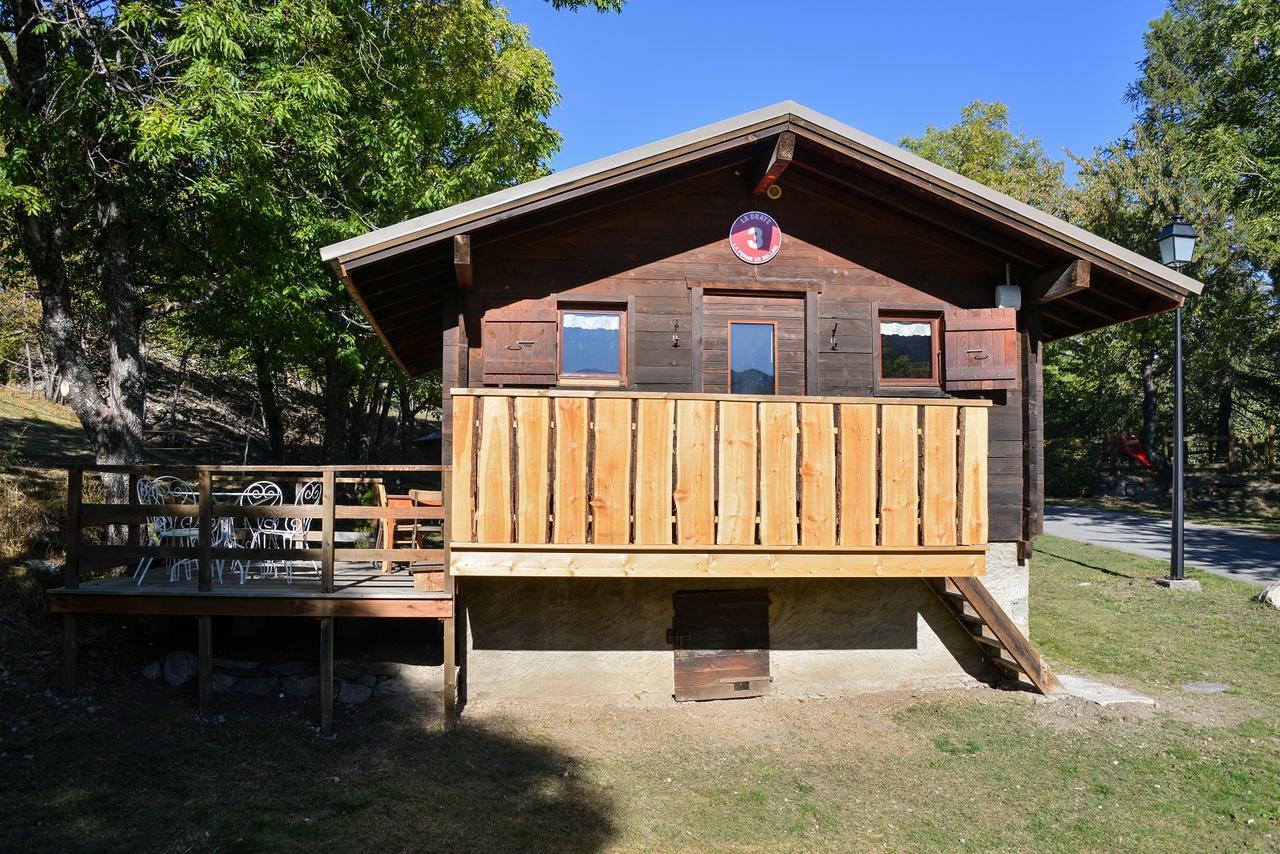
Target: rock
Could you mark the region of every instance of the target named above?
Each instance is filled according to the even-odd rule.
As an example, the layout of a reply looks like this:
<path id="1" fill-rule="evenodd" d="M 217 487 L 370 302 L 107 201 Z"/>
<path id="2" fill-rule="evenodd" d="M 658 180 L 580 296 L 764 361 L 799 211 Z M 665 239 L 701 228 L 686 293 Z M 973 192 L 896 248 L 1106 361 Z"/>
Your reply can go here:
<path id="1" fill-rule="evenodd" d="M 63 568 L 62 564 L 54 561 L 39 559 L 29 559 L 24 562 L 27 568 L 37 573 L 52 576 L 62 572 Z"/>
<path id="2" fill-rule="evenodd" d="M 379 697 L 388 696 L 399 696 L 406 695 L 410 692 L 408 688 L 402 681 L 395 679 L 386 679 L 378 684 L 374 690 L 374 694 Z"/>
<path id="3" fill-rule="evenodd" d="M 356 683 L 350 682 L 342 682 L 336 698 L 338 702 L 346 704 L 355 704 L 362 703 L 369 700 L 372 695 L 373 691 L 370 687 Z"/>
<path id="4" fill-rule="evenodd" d="M 1230 686 L 1226 684 L 1200 681 L 1187 683 L 1181 686 L 1182 690 L 1186 692 L 1208 694 L 1213 694 L 1226 692 Z"/>
<path id="5" fill-rule="evenodd" d="M 223 693 L 229 691 L 237 682 L 236 678 L 227 674 L 219 672 L 214 672 L 211 676 L 211 688 L 214 693 Z"/>
<path id="6" fill-rule="evenodd" d="M 377 676 L 388 677 L 397 675 L 400 671 L 401 665 L 394 662 L 368 662 L 363 665 L 363 670 L 367 673 L 373 674 Z"/>
<path id="7" fill-rule="evenodd" d="M 251 696 L 264 696 L 276 690 L 278 680 L 273 676 L 251 676 L 238 679 L 236 683 L 236 688 L 239 693 Z"/>
<path id="8" fill-rule="evenodd" d="M 280 689 L 287 696 L 299 698 L 307 698 L 316 696 L 319 692 L 319 676 L 290 676 L 281 680 Z"/>
<path id="9" fill-rule="evenodd" d="M 211 659 L 212 667 L 228 670 L 251 671 L 257 668 L 258 663 L 253 661 L 241 660 L 215 657 Z"/>
<path id="10" fill-rule="evenodd" d="M 354 681 L 357 680 L 364 670 L 356 663 L 349 660 L 338 660 L 334 662 L 334 675 L 337 679 Z"/>
<path id="11" fill-rule="evenodd" d="M 163 677 L 170 686 L 177 688 L 192 680 L 197 675 L 197 657 L 192 653 L 184 651 L 173 651 L 168 654 L 164 660 L 163 667 Z"/>
<path id="12" fill-rule="evenodd" d="M 162 666 L 160 661 L 152 661 L 142 668 L 141 675 L 146 679 L 150 681 L 156 681 L 160 679 L 162 675 Z"/>
<path id="13" fill-rule="evenodd" d="M 299 662 L 287 662 L 268 666 L 267 670 L 276 675 L 284 677 L 296 677 L 307 673 L 309 669 L 307 665 Z"/>
<path id="14" fill-rule="evenodd" d="M 1275 583 L 1265 589 L 1259 594 L 1258 601 L 1277 609 L 1280 609 L 1280 583 Z"/>
<path id="15" fill-rule="evenodd" d="M 370 673 L 366 673 L 361 675 L 360 675 L 356 681 L 361 685 L 371 688 L 375 687 L 377 683 L 377 676 Z"/>

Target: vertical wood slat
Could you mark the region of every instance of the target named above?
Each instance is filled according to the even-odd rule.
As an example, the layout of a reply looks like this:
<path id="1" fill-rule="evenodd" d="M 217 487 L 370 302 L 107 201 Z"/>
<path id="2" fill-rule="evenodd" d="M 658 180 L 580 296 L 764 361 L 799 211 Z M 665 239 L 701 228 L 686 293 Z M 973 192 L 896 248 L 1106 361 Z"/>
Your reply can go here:
<path id="1" fill-rule="evenodd" d="M 599 544 L 628 544 L 630 536 L 632 421 L 632 403 L 630 399 L 602 398 L 595 400 L 593 418 L 594 425 L 592 495 L 590 502 L 592 513 L 592 542 Z"/>
<path id="2" fill-rule="evenodd" d="M 510 543 L 512 539 L 511 496 L 511 417 L 508 397 L 499 396 L 482 397 L 478 463 L 476 509 L 477 541 L 485 543 Z"/>
<path id="3" fill-rule="evenodd" d="M 454 519 L 449 510 L 452 506 L 453 474 L 451 470 L 447 470 L 442 473 L 442 506 L 445 510 L 444 517 L 441 521 L 441 531 L 443 558 L 443 592 L 453 598 L 455 591 L 455 578 L 451 568 L 451 551 L 450 544 L 453 540 Z"/>
<path id="4" fill-rule="evenodd" d="M 476 397 L 464 395 L 451 395 L 452 409 L 452 474 L 453 482 L 452 499 L 447 511 L 451 520 L 450 530 L 453 540 L 459 542 L 472 542 L 473 523 L 475 511 L 472 483 L 474 476 L 473 466 L 475 407 Z"/>
<path id="5" fill-rule="evenodd" d="M 81 509 L 83 490 L 83 468 L 73 466 L 68 469 L 66 544 L 64 578 L 64 586 L 68 589 L 78 589 L 81 577 L 79 555 L 82 535 L 81 524 Z"/>
<path id="6" fill-rule="evenodd" d="M 987 492 L 988 470 L 987 450 L 988 444 L 988 413 L 986 408 L 969 406 L 963 408 L 960 514 L 960 544 L 965 545 L 986 545 L 988 534 L 988 501 Z"/>
<path id="7" fill-rule="evenodd" d="M 876 546 L 877 446 L 876 404 L 840 404 L 840 465 L 839 542 L 841 546 Z"/>
<path id="8" fill-rule="evenodd" d="M 797 522 L 797 465 L 796 448 L 798 431 L 796 403 L 758 403 L 761 444 L 760 449 L 760 541 L 762 545 L 794 545 L 798 543 Z"/>
<path id="9" fill-rule="evenodd" d="M 212 561 L 211 554 L 213 530 L 212 509 L 213 511 L 212 474 L 206 467 L 198 471 L 199 484 L 198 531 L 199 554 L 198 561 L 198 591 L 207 592 L 212 590 Z"/>
<path id="10" fill-rule="evenodd" d="M 801 403 L 800 410 L 801 463 L 799 472 L 801 488 L 800 511 L 800 540 L 803 545 L 834 546 L 836 542 L 836 475 L 834 406 L 827 403 L 815 404 Z"/>
<path id="11" fill-rule="evenodd" d="M 923 453 L 924 477 L 924 490 L 922 498 L 922 544 L 929 546 L 955 545 L 957 540 L 957 409 L 953 407 L 925 407 Z"/>
<path id="12" fill-rule="evenodd" d="M 518 542 L 542 544 L 547 542 L 550 477 L 550 438 L 549 399 L 537 397 L 517 397 L 515 401 L 517 470 L 516 501 L 516 538 Z"/>
<path id="13" fill-rule="evenodd" d="M 725 401 L 720 404 L 719 429 L 717 433 L 717 453 L 719 468 L 719 521 L 717 529 L 717 543 L 724 545 L 750 545 L 755 543 L 755 521 L 757 490 L 756 404 L 749 402 Z"/>
<path id="14" fill-rule="evenodd" d="M 678 542 L 682 545 L 710 545 L 715 543 L 715 520 L 714 487 L 716 404 L 710 400 L 682 400 L 677 403 L 676 487 L 674 493 L 677 520 Z"/>
<path id="15" fill-rule="evenodd" d="M 659 399 L 642 399 L 637 402 L 636 439 L 635 543 L 668 545 L 672 543 L 672 511 L 673 489 L 672 478 L 674 401 Z"/>
<path id="16" fill-rule="evenodd" d="M 322 473 L 322 510 L 323 516 L 321 520 L 322 553 L 321 568 L 322 584 L 321 588 L 323 593 L 330 593 L 334 591 L 334 560 L 336 517 L 336 477 L 333 469 L 327 468 Z M 385 520 L 385 525 L 394 526 L 396 520 Z"/>
<path id="17" fill-rule="evenodd" d="M 564 544 L 586 544 L 587 522 L 587 464 L 589 412 L 587 399 L 577 398 L 556 398 L 554 404 L 555 427 L 553 431 L 555 444 L 555 466 L 553 488 L 553 542 Z"/>
<path id="18" fill-rule="evenodd" d="M 918 544 L 918 424 L 917 407 L 913 405 L 889 404 L 881 407 L 881 546 L 913 546 Z"/>

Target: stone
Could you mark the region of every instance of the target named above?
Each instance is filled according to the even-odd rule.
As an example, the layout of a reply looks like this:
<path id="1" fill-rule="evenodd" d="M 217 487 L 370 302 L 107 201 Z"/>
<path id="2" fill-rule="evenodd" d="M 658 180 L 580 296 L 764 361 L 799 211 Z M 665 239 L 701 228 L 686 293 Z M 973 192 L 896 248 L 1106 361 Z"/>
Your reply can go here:
<path id="1" fill-rule="evenodd" d="M 320 681 L 318 676 L 290 676 L 281 680 L 280 689 L 285 695 L 297 698 L 309 698 L 318 695 L 320 687 Z"/>
<path id="2" fill-rule="evenodd" d="M 1192 693 L 1213 694 L 1226 692 L 1230 686 L 1226 684 L 1200 681 L 1183 684 L 1181 687 L 1183 691 Z"/>
<path id="3" fill-rule="evenodd" d="M 1159 586 L 1164 587 L 1174 591 L 1191 592 L 1201 592 L 1201 585 L 1199 581 L 1194 579 L 1188 579 L 1156 578 L 1155 583 Z"/>
<path id="4" fill-rule="evenodd" d="M 395 662 L 368 662 L 363 665 L 363 669 L 366 673 L 370 673 L 377 676 L 388 677 L 397 675 L 400 671 L 401 665 Z"/>
<path id="5" fill-rule="evenodd" d="M 1155 706 L 1156 702 L 1153 698 L 1119 687 L 1078 676 L 1063 674 L 1058 674 L 1059 681 L 1066 693 L 1070 696 L 1088 701 L 1104 707 L 1128 704 Z"/>
<path id="6" fill-rule="evenodd" d="M 1280 610 L 1280 582 L 1269 586 L 1260 593 L 1258 597 L 1259 602 Z"/>
<path id="7" fill-rule="evenodd" d="M 361 675 L 360 675 L 356 681 L 361 685 L 372 688 L 376 686 L 377 682 L 377 676 L 370 673 L 366 673 Z"/>
<path id="8" fill-rule="evenodd" d="M 365 702 L 372 696 L 373 691 L 370 687 L 356 683 L 350 682 L 344 682 L 340 684 L 338 693 L 336 698 L 339 703 L 348 704 L 357 704 Z"/>
<path id="9" fill-rule="evenodd" d="M 63 564 L 53 561 L 41 559 L 28 559 L 25 563 L 26 567 L 35 572 L 50 576 L 56 575 L 62 572 L 63 568 Z"/>
<path id="10" fill-rule="evenodd" d="M 398 679 L 386 679 L 378 684 L 374 690 L 374 694 L 379 697 L 388 696 L 399 696 L 406 695 L 410 692 L 408 686 Z"/>
<path id="11" fill-rule="evenodd" d="M 250 671 L 257 669 L 258 663 L 253 661 L 224 658 L 215 658 L 210 659 L 213 667 L 227 670 Z"/>
<path id="12" fill-rule="evenodd" d="M 237 682 L 236 678 L 228 674 L 214 671 L 210 680 L 211 688 L 213 693 L 224 693 L 231 690 Z"/>
<path id="13" fill-rule="evenodd" d="M 238 692 L 250 696 L 264 696 L 271 693 L 276 689 L 278 681 L 275 676 L 251 676 L 237 679 L 236 687 Z"/>
<path id="14" fill-rule="evenodd" d="M 307 665 L 299 662 L 287 662 L 268 666 L 267 670 L 276 675 L 284 677 L 293 677 L 300 676 L 307 673 L 309 669 Z"/>
<path id="15" fill-rule="evenodd" d="M 160 661 L 153 661 L 144 666 L 141 671 L 141 675 L 146 679 L 150 681 L 156 681 L 160 679 L 162 675 L 162 666 Z"/>
<path id="16" fill-rule="evenodd" d="M 358 664 L 349 660 L 338 660 L 334 662 L 334 677 L 338 679 L 352 681 L 357 680 L 363 671 Z"/>
<path id="17" fill-rule="evenodd" d="M 177 688 L 192 680 L 197 674 L 198 661 L 195 654 L 185 651 L 172 651 L 165 657 L 163 665 L 163 677 L 170 686 Z"/>

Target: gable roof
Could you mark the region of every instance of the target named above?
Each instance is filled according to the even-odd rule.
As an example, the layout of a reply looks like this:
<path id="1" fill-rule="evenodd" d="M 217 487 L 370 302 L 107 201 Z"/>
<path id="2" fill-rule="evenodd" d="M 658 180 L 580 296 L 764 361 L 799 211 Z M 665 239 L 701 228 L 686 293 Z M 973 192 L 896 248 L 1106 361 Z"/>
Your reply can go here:
<path id="1" fill-rule="evenodd" d="M 1180 297 L 1201 292 L 1202 283 L 1128 249 L 798 103 L 785 101 L 591 162 L 357 236 L 322 248 L 320 257 L 336 269 L 376 257 L 380 259 L 401 250 L 423 247 L 461 232 L 515 216 L 536 205 L 542 207 L 571 192 L 624 179 L 631 173 L 707 149 L 748 132 L 786 124 L 827 142 L 856 150 L 885 166 L 913 174 L 938 193 L 946 194 L 987 216 L 1012 223 L 1044 238 L 1067 244 L 1084 259 L 1127 273 L 1137 282 L 1158 287 Z"/>

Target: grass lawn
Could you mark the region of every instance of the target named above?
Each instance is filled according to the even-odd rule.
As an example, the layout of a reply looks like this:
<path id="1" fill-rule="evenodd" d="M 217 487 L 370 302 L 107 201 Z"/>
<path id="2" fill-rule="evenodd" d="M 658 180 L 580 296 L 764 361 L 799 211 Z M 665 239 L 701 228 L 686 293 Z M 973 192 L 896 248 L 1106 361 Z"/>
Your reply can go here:
<path id="1" fill-rule="evenodd" d="M 931 850 L 1120 851 L 1280 849 L 1280 614 L 1249 601 L 1258 588 L 1201 573 L 1202 594 L 1170 594 L 1145 580 L 1163 571 L 1159 563 L 1046 536 L 1038 542 L 1032 577 L 1032 637 L 1060 671 L 1090 674 L 1152 694 L 1159 708 L 1105 710 L 1072 701 L 1037 703 L 1030 696 L 985 689 L 890 693 L 820 701 L 743 701 L 631 709 L 475 707 L 460 732 L 441 734 L 433 718 L 375 706 L 340 714 L 336 741 L 321 741 L 303 726 L 314 706 L 285 700 L 218 700 L 226 720 L 203 721 L 193 713 L 194 697 L 142 681 L 127 653 L 86 660 L 86 697 L 66 705 L 43 693 L 57 676 L 56 633 L 5 619 L 0 629 L 0 850 L 159 850 L 292 848 L 490 850 Z M 1191 680 L 1227 683 L 1225 694 L 1193 694 L 1180 687 Z M 120 637 L 104 626 L 100 640 Z"/>

